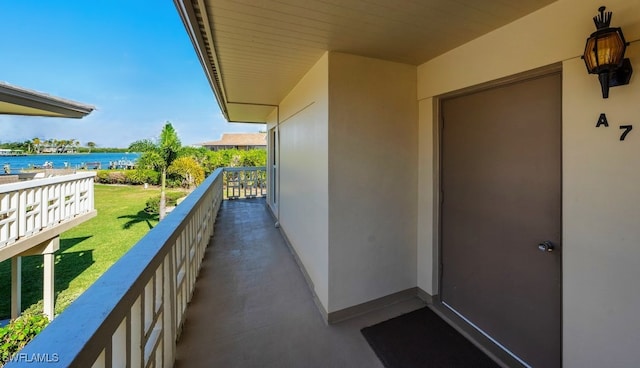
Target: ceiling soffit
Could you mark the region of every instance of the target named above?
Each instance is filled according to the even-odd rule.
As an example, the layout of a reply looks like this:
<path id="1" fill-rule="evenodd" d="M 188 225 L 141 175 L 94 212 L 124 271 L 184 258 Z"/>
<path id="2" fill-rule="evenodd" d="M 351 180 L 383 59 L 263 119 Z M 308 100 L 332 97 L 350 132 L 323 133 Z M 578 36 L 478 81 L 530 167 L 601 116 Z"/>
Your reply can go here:
<path id="1" fill-rule="evenodd" d="M 277 105 L 325 51 L 336 51 L 414 65 L 418 65 L 545 6 L 554 1 L 548 0 L 487 0 L 480 2 L 476 0 L 305 0 L 258 1 L 254 0 L 174 0 L 183 19 L 220 105 L 228 119 L 243 121 L 241 104 Z M 236 104 L 234 116 L 228 116 L 227 104 Z"/>

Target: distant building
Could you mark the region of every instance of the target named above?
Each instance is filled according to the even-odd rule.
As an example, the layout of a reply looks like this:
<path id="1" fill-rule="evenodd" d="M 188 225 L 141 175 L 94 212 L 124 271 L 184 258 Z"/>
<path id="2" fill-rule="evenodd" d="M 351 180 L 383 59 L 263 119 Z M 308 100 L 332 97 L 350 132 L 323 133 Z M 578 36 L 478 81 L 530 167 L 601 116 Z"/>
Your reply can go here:
<path id="1" fill-rule="evenodd" d="M 266 133 L 224 133 L 220 140 L 201 143 L 199 145 L 211 150 L 216 151 L 226 149 L 237 149 L 241 150 L 258 149 L 266 149 L 267 144 L 266 139 Z"/>

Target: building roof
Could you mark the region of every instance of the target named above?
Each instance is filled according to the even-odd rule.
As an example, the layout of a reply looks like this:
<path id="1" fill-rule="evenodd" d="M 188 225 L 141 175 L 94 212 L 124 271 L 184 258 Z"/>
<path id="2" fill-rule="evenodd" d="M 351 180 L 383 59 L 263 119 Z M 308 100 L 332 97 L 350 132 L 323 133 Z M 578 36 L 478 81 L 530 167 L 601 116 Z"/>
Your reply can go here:
<path id="1" fill-rule="evenodd" d="M 328 50 L 414 65 L 418 65 L 529 14 L 555 1 L 553 0 L 526 0 L 521 1 L 489 0 L 482 1 L 400 0 L 389 1 L 359 0 L 328 1 L 324 0 L 282 1 L 174 0 L 176 6 L 226 120 L 263 123 L 296 84 Z"/>
<path id="2" fill-rule="evenodd" d="M 39 116 L 73 118 L 81 118 L 92 112 L 96 108 L 92 106 L 80 103 L 12 85 L 0 81 L 0 114 Z"/>
<path id="3" fill-rule="evenodd" d="M 201 143 L 200 146 L 267 146 L 266 137 L 266 133 L 224 133 L 220 140 Z"/>

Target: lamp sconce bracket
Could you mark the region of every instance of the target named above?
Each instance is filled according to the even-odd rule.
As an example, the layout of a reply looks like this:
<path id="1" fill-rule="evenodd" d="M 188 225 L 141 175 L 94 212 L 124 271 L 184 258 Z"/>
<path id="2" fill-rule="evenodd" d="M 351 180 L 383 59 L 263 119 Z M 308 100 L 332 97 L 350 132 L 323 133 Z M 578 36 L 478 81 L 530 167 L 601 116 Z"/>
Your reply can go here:
<path id="1" fill-rule="evenodd" d="M 609 86 L 612 87 L 629 84 L 633 70 L 629 58 L 625 58 L 622 63 L 622 65 L 611 74 L 609 82 Z"/>

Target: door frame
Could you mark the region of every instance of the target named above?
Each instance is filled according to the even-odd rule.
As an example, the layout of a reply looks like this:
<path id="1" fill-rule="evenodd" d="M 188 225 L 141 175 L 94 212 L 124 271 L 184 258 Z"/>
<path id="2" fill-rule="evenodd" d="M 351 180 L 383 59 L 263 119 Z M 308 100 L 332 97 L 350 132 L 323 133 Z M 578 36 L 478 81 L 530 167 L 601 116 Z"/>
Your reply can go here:
<path id="1" fill-rule="evenodd" d="M 278 168 L 279 162 L 279 131 L 278 126 L 275 126 L 267 130 L 267 138 L 268 142 L 267 147 L 267 170 L 269 173 L 270 182 L 268 184 L 269 199 L 268 204 L 275 208 L 277 208 L 280 199 L 278 190 L 279 180 L 278 176 L 279 172 Z"/>
<path id="2" fill-rule="evenodd" d="M 440 95 L 433 98 L 433 129 L 434 179 L 437 183 L 434 187 L 433 197 L 435 209 L 433 229 L 435 229 L 433 237 L 434 242 L 433 267 L 433 274 L 438 294 L 432 297 L 434 311 L 463 335 L 493 359 L 505 366 L 513 367 L 522 366 L 529 366 L 488 335 L 474 326 L 472 322 L 455 312 L 444 304 L 441 299 L 442 291 L 442 220 L 442 195 L 443 191 L 442 184 L 442 133 L 443 126 L 442 107 L 442 101 L 447 99 L 471 94 L 495 88 L 557 73 L 562 74 L 562 63 L 555 63 L 550 65 L 487 82 L 467 87 Z M 563 340 L 563 304 L 564 294 L 562 281 L 560 301 L 561 345 Z M 560 212 L 561 242 L 563 242 L 562 209 L 562 195 L 563 191 L 562 176 L 561 171 L 561 208 Z M 562 135 L 561 137 L 560 167 L 563 163 Z M 563 281 L 561 265 L 560 275 Z M 560 347 L 562 355 L 563 347 Z M 561 126 L 561 136 L 563 131 Z"/>

